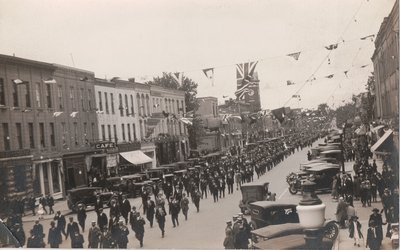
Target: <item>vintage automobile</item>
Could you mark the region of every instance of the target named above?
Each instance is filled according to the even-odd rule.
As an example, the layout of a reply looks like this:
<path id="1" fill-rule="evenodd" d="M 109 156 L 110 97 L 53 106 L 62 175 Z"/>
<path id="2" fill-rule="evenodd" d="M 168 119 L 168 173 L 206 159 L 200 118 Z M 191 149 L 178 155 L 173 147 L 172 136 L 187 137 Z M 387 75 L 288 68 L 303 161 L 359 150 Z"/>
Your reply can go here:
<path id="1" fill-rule="evenodd" d="M 18 241 L 11 232 L 4 222 L 0 219 L 0 248 L 20 248 L 22 247 Z"/>
<path id="2" fill-rule="evenodd" d="M 67 202 L 68 208 L 74 212 L 77 210 L 78 204 L 82 204 L 87 207 L 88 206 L 92 206 L 96 203 L 97 196 L 99 196 L 104 205 L 109 206 L 108 205 L 114 194 L 113 192 L 102 192 L 102 188 L 100 187 L 81 187 L 83 188 L 78 188 L 70 190 L 67 193 Z"/>
<path id="3" fill-rule="evenodd" d="M 248 183 L 241 185 L 242 199 L 240 200 L 239 207 L 240 209 L 243 214 L 249 214 L 249 204 L 256 201 L 262 201 L 267 199 L 269 184 L 269 182 L 264 182 L 262 183 Z"/>
<path id="4" fill-rule="evenodd" d="M 299 224 L 299 217 L 296 210 L 297 204 L 296 204 L 289 200 L 281 200 L 277 201 L 260 201 L 251 203 L 250 206 L 251 219 L 250 224 L 252 231 L 251 231 L 253 240 L 257 242 L 260 238 L 265 239 L 270 239 L 289 235 L 300 234 L 304 236 L 303 233 L 304 228 Z M 335 220 L 326 220 L 324 224 L 324 237 L 333 241 L 338 236 L 339 230 Z M 271 244 L 268 248 L 272 248 Z"/>
<path id="5" fill-rule="evenodd" d="M 323 151 L 320 153 L 321 157 L 334 158 L 338 161 L 341 162 L 343 155 L 342 150 L 338 149 L 331 149 L 333 150 L 329 150 Z"/>
<path id="6" fill-rule="evenodd" d="M 328 164 L 320 164 L 314 165 L 299 172 L 295 173 L 291 173 L 287 176 L 286 180 L 289 185 L 289 192 L 292 194 L 296 194 L 297 192 L 302 190 L 302 184 L 305 180 L 309 180 L 316 183 L 316 191 L 331 191 L 333 179 L 333 175 L 334 176 L 340 173 L 340 169 L 339 165 L 335 164 L 331 164 L 327 163 Z"/>

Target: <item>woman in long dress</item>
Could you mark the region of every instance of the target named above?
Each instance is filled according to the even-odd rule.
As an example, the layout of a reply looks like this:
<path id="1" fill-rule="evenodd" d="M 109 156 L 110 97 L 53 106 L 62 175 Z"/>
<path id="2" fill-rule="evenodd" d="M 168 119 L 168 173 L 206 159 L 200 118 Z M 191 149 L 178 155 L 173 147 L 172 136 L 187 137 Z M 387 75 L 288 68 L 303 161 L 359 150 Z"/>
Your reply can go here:
<path id="1" fill-rule="evenodd" d="M 359 221 L 358 223 L 358 217 L 353 215 L 349 222 L 349 237 L 354 239 L 354 246 L 356 246 L 360 247 L 360 239 L 364 237 L 363 236 L 361 232 L 361 225 Z"/>
<path id="2" fill-rule="evenodd" d="M 43 216 L 45 212 L 44 211 L 43 207 L 41 203 L 39 203 L 38 212 L 37 212 L 39 216 L 39 219 L 43 219 Z"/>

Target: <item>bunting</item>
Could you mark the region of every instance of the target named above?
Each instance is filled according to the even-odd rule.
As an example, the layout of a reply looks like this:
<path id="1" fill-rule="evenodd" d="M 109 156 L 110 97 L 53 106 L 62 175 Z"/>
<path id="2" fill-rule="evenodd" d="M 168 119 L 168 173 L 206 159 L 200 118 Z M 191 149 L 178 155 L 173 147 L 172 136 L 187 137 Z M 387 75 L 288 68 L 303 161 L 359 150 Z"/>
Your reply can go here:
<path id="1" fill-rule="evenodd" d="M 291 96 L 293 97 L 291 98 L 300 98 L 300 95 L 296 94 Z"/>
<path id="2" fill-rule="evenodd" d="M 287 85 L 295 85 L 295 83 L 289 80 L 287 80 Z"/>
<path id="3" fill-rule="evenodd" d="M 334 44 L 332 44 L 324 47 L 328 50 L 333 50 L 338 48 L 338 43 Z"/>
<path id="4" fill-rule="evenodd" d="M 53 115 L 53 117 L 57 117 L 61 115 L 63 112 L 54 112 Z"/>
<path id="5" fill-rule="evenodd" d="M 300 56 L 301 52 L 295 52 L 297 53 L 293 53 L 286 55 L 293 58 L 297 61 L 298 61 Z"/>
<path id="6" fill-rule="evenodd" d="M 78 113 L 79 112 L 72 112 L 70 115 L 70 117 L 75 118 Z"/>
<path id="7" fill-rule="evenodd" d="M 344 73 L 346 77 L 347 78 L 348 78 L 348 74 L 347 76 L 348 70 L 347 70 L 345 71 L 344 72 Z"/>
<path id="8" fill-rule="evenodd" d="M 184 117 L 180 118 L 180 121 L 187 125 L 191 125 L 189 126 L 193 125 L 192 119 L 186 118 L 187 117 Z"/>
<path id="9" fill-rule="evenodd" d="M 49 78 L 49 79 L 42 81 L 46 84 L 53 84 L 57 83 L 55 79 L 53 78 Z"/>

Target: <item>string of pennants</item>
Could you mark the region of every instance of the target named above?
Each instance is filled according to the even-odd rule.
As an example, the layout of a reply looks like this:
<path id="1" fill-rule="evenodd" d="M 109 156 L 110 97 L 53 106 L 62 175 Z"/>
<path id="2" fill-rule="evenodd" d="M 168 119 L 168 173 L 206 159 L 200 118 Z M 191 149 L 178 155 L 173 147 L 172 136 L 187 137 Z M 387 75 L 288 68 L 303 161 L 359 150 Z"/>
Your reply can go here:
<path id="1" fill-rule="evenodd" d="M 340 44 L 343 44 L 347 42 L 358 41 L 362 41 L 369 40 L 373 42 L 376 35 L 372 34 L 362 37 L 356 39 L 348 40 L 347 41 L 343 39 L 339 42 L 332 44 L 331 44 L 324 46 L 324 50 L 325 49 L 329 51 L 332 51 L 337 49 L 340 48 Z M 243 63 L 239 64 L 235 64 L 219 66 L 205 68 L 201 70 L 206 78 L 210 80 L 212 86 L 214 86 L 214 81 L 215 69 L 218 68 L 226 67 L 235 65 L 237 66 L 243 64 Z M 259 59 L 248 63 L 253 63 L 257 64 L 257 62 L 261 61 L 265 61 L 269 59 L 275 59 L 281 57 L 288 57 L 292 58 L 296 61 L 299 61 L 302 53 L 308 51 L 306 50 L 301 50 L 303 51 L 299 51 L 292 53 L 286 54 L 282 56 L 277 56 L 266 58 Z M 185 72 L 198 71 L 196 70 L 188 70 L 190 71 L 185 71 L 172 73 L 172 76 L 178 85 L 183 85 L 184 75 Z M 288 80 L 287 85 L 291 85 L 295 83 L 292 82 Z M 328 57 L 328 64 L 330 64 L 330 60 Z M 331 78 L 334 76 L 329 76 L 331 77 L 327 77 L 327 78 Z"/>

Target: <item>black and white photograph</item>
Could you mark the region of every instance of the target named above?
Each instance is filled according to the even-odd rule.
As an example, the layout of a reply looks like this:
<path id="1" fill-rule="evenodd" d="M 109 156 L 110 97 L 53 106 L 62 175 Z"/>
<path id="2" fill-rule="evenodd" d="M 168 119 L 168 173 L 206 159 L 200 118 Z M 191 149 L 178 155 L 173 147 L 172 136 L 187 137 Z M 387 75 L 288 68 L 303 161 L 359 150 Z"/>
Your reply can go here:
<path id="1" fill-rule="evenodd" d="M 360 249 L 383 250 L 399 249 L 399 0 L 57 0 L 0 0 L 0 248 L 213 249 Z"/>

